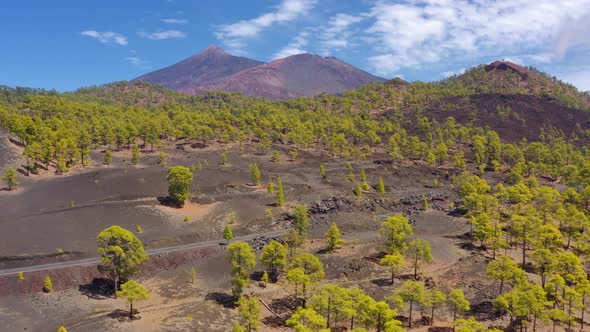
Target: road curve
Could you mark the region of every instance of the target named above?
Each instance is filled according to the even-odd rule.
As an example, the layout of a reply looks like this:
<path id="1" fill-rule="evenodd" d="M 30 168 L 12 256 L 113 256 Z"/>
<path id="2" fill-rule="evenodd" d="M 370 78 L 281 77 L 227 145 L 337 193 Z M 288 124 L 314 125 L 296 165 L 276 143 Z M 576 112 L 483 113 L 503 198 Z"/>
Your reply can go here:
<path id="1" fill-rule="evenodd" d="M 58 269 L 70 267 L 83 266 L 98 264 L 100 261 L 100 256 L 92 258 L 46 264 L 10 269 L 0 270 L 0 277 L 10 275 L 16 274 L 20 272 L 24 273 Z M 154 255 L 164 254 L 193 249 L 218 246 L 225 244 L 225 240 L 214 240 L 210 241 L 200 242 L 183 245 L 146 250 L 149 256 Z M 248 241 L 260 237 L 276 237 L 286 234 L 286 230 L 272 232 L 251 234 L 234 238 L 229 242 L 242 241 Z"/>

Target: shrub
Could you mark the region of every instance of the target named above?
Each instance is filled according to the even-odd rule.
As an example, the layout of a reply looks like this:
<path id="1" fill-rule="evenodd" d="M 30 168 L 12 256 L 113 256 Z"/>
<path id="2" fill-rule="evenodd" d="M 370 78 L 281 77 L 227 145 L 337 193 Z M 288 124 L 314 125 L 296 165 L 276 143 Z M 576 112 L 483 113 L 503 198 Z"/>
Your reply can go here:
<path id="1" fill-rule="evenodd" d="M 360 182 L 356 182 L 356 186 L 354 190 L 354 195 L 358 197 L 361 197 L 362 195 L 362 188 Z"/>
<path id="2" fill-rule="evenodd" d="M 271 154 L 271 161 L 274 162 L 279 162 L 281 161 L 281 157 L 279 152 L 277 150 L 273 150 Z"/>
<path id="3" fill-rule="evenodd" d="M 51 292 L 53 288 L 51 278 L 48 276 L 46 276 L 44 283 L 43 291 L 46 293 L 47 293 Z"/>

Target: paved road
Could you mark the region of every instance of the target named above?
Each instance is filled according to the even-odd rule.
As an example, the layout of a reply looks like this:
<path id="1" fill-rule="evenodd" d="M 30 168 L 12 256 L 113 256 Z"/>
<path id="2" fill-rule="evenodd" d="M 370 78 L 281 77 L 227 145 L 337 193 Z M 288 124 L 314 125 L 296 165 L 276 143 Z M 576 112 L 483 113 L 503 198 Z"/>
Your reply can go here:
<path id="1" fill-rule="evenodd" d="M 59 262 L 47 264 L 24 267 L 12 269 L 0 270 L 0 276 L 12 275 L 20 272 L 24 273 L 57 269 L 79 266 L 84 266 L 98 264 L 100 261 L 100 257 L 91 258 L 71 261 Z M 225 244 L 225 240 L 215 240 L 211 241 L 201 242 L 183 245 L 146 250 L 148 255 L 156 255 L 200 248 L 219 246 Z M 236 237 L 230 242 L 239 241 L 248 241 L 260 237 L 276 237 L 286 234 L 286 230 L 273 232 L 252 234 L 238 237 Z"/>

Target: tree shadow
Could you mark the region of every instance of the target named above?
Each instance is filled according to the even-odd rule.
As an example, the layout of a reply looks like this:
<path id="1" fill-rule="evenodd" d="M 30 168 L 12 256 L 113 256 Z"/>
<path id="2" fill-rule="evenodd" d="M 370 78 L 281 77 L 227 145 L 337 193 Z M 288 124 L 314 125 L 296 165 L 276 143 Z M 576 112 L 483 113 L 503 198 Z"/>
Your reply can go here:
<path id="1" fill-rule="evenodd" d="M 216 302 L 218 304 L 222 305 L 226 308 L 234 308 L 237 306 L 238 298 L 232 295 L 224 293 L 218 292 L 211 292 L 213 293 L 208 293 L 205 298 L 207 300 L 212 300 Z"/>
<path id="2" fill-rule="evenodd" d="M 405 280 L 415 280 L 414 275 L 413 273 L 407 273 L 409 274 L 404 274 L 396 275 L 396 279 Z M 421 280 L 422 278 L 422 277 L 419 272 L 417 279 L 417 280 Z"/>
<path id="3" fill-rule="evenodd" d="M 466 211 L 464 211 L 458 208 L 454 208 L 456 209 L 451 209 L 447 214 L 448 216 L 455 217 L 463 217 L 466 213 Z"/>
<path id="4" fill-rule="evenodd" d="M 91 283 L 79 286 L 79 291 L 84 295 L 91 299 L 100 300 L 113 297 L 114 295 L 113 280 L 104 278 L 94 278 Z"/>
<path id="5" fill-rule="evenodd" d="M 262 323 L 269 327 L 276 328 L 284 327 L 286 323 L 287 317 L 270 315 L 262 319 Z"/>
<path id="6" fill-rule="evenodd" d="M 482 248 L 478 246 L 477 246 L 472 242 L 462 242 L 457 245 L 460 247 L 460 248 L 468 251 L 482 251 Z"/>
<path id="7" fill-rule="evenodd" d="M 170 197 L 166 196 L 161 196 L 157 197 L 157 199 L 162 205 L 170 207 L 179 209 L 183 207 L 183 205 L 181 205 L 172 200 Z"/>
<path id="8" fill-rule="evenodd" d="M 443 236 L 444 238 L 453 239 L 457 239 L 466 241 L 470 241 L 474 239 L 472 237 L 470 231 L 464 232 L 466 233 L 455 235 L 447 235 Z"/>
<path id="9" fill-rule="evenodd" d="M 316 251 L 316 254 L 325 254 L 329 253 L 329 252 L 327 248 L 321 248 L 323 249 L 318 249 L 320 250 Z"/>
<path id="10" fill-rule="evenodd" d="M 371 261 L 377 264 L 380 264 L 381 259 L 385 257 L 386 255 L 386 253 L 382 251 L 381 252 L 373 253 L 370 254 L 364 257 L 364 259 Z"/>
<path id="11" fill-rule="evenodd" d="M 484 301 L 477 304 L 471 304 L 469 314 L 478 320 L 492 320 L 501 316 L 501 315 L 496 309 L 491 301 Z"/>
<path id="12" fill-rule="evenodd" d="M 430 332 L 453 332 L 453 327 L 449 327 L 435 326 L 430 326 L 427 331 Z"/>
<path id="13" fill-rule="evenodd" d="M 204 143 L 200 142 L 202 143 L 194 143 L 190 145 L 192 147 L 190 148 L 197 149 L 203 149 L 207 147 L 208 147 L 208 145 Z"/>
<path id="14" fill-rule="evenodd" d="M 269 306 L 273 311 L 273 312 L 282 317 L 286 319 L 291 316 L 292 312 L 293 312 L 299 307 L 303 307 L 304 301 L 302 298 L 296 297 L 294 295 L 290 295 L 283 298 L 273 299 Z"/>
<path id="15" fill-rule="evenodd" d="M 250 274 L 250 279 L 256 281 L 262 281 L 262 277 L 264 272 L 262 271 L 255 271 Z M 270 277 L 270 274 L 269 275 Z"/>
<path id="16" fill-rule="evenodd" d="M 25 144 L 18 141 L 12 138 L 9 138 L 9 141 L 13 144 L 18 145 L 16 146 L 23 147 L 24 149 L 25 145 Z"/>
<path id="17" fill-rule="evenodd" d="M 382 287 L 392 286 L 391 279 L 392 278 L 379 278 L 375 279 L 372 279 L 371 282 L 377 286 Z"/>
<path id="18" fill-rule="evenodd" d="M 525 266 L 523 268 L 524 271 L 528 273 L 536 273 L 538 272 L 535 266 L 530 262 L 526 262 Z M 520 264 L 521 266 L 523 265 L 521 264 Z"/>
<path id="19" fill-rule="evenodd" d="M 115 319 L 121 322 L 129 320 L 137 320 L 141 319 L 141 316 L 138 316 L 139 311 L 136 309 L 133 310 L 133 316 L 131 319 L 129 316 L 129 310 L 117 309 L 107 315 L 107 317 L 112 318 L 110 319 Z"/>

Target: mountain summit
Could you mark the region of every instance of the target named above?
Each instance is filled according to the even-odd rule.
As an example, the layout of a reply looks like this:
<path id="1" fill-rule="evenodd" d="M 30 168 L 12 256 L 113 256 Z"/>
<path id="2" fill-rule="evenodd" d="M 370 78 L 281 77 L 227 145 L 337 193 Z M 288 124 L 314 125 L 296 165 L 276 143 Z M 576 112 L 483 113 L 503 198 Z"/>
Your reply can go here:
<path id="1" fill-rule="evenodd" d="M 196 94 L 208 91 L 227 91 L 240 92 L 249 96 L 259 96 L 275 99 L 284 99 L 302 96 L 311 96 L 326 93 L 334 94 L 372 82 L 385 82 L 382 78 L 374 76 L 334 57 L 323 57 L 311 54 L 299 54 L 265 63 L 250 59 L 231 55 L 216 46 L 211 46 L 198 54 L 169 67 L 142 76 L 134 80 L 159 84 L 167 88 L 190 94 Z"/>
<path id="2" fill-rule="evenodd" d="M 159 84 L 171 90 L 182 90 L 202 84 L 217 82 L 237 72 L 263 64 L 262 62 L 257 61 L 243 57 L 234 56 L 227 53 L 222 49 L 213 44 L 201 52 L 180 62 L 165 68 L 155 71 L 134 79 L 135 80 Z"/>

